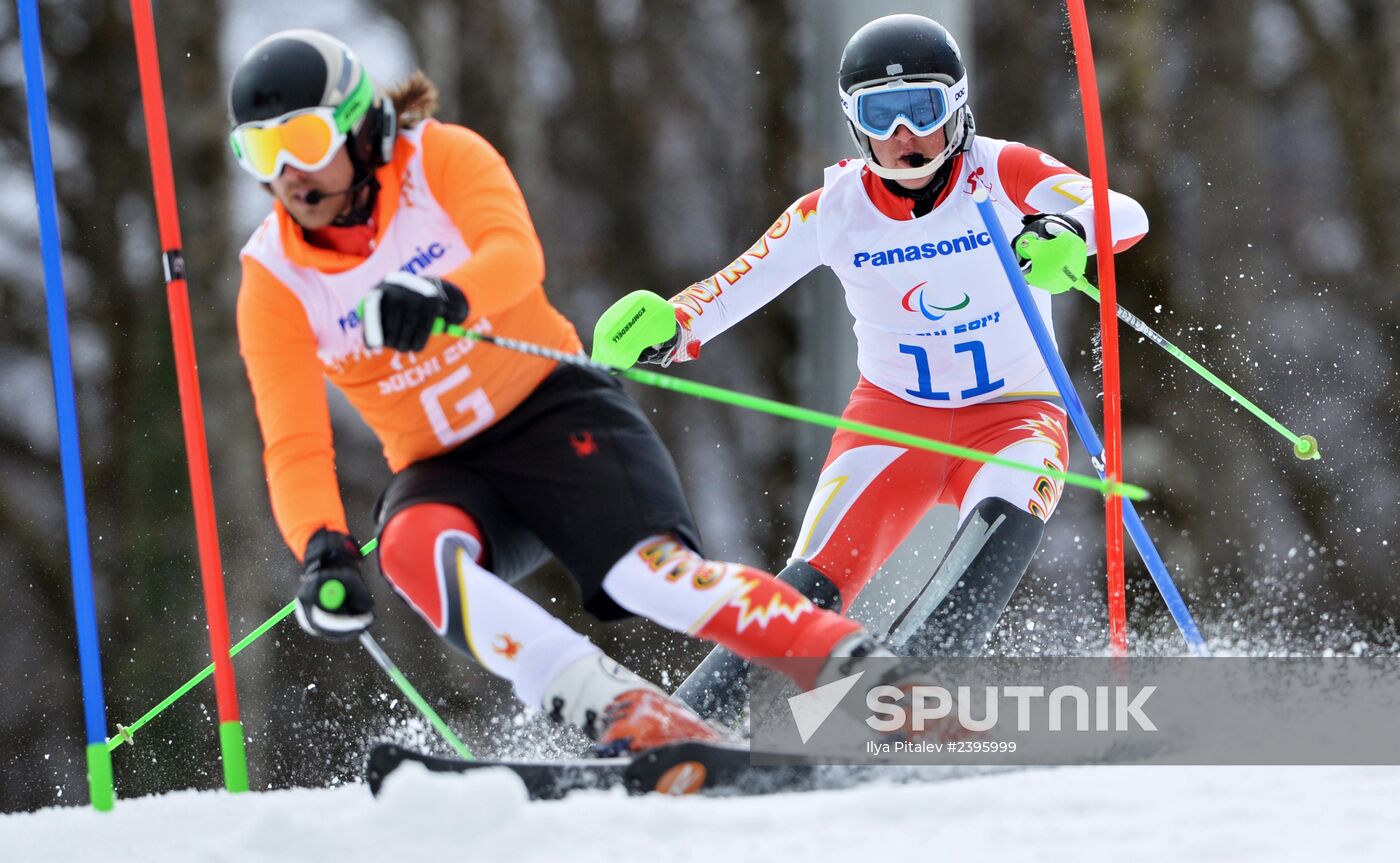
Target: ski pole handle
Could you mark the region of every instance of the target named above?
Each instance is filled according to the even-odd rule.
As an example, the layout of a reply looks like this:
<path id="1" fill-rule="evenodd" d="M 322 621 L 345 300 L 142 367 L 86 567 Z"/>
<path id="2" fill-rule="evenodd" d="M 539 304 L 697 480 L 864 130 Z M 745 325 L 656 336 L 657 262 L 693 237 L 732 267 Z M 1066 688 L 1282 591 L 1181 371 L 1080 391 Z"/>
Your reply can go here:
<path id="1" fill-rule="evenodd" d="M 347 589 L 341 580 L 333 578 L 324 582 L 319 589 L 318 604 L 329 611 L 336 611 L 343 605 L 347 597 Z"/>
<path id="2" fill-rule="evenodd" d="M 631 292 L 614 303 L 599 318 L 595 327 L 592 357 L 597 361 L 620 368 L 629 368 L 637 363 L 640 356 L 650 347 L 667 343 L 675 338 L 678 330 L 675 309 L 669 301 L 650 291 L 639 290 Z"/>

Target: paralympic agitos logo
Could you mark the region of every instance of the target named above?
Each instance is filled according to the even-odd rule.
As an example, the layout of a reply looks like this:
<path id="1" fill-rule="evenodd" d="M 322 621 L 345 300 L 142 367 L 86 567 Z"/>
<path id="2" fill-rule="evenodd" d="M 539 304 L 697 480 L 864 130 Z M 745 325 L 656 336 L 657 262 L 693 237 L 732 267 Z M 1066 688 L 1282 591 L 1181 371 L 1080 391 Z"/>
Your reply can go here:
<path id="1" fill-rule="evenodd" d="M 965 293 L 961 301 L 949 307 L 943 307 L 931 304 L 925 300 L 923 289 L 927 282 L 922 282 L 909 290 L 902 299 L 902 307 L 907 311 L 913 312 L 918 311 L 927 319 L 931 321 L 939 321 L 946 315 L 934 313 L 939 312 L 947 313 L 960 310 L 970 305 L 970 296 Z M 917 307 L 911 303 L 915 298 L 917 291 Z"/>

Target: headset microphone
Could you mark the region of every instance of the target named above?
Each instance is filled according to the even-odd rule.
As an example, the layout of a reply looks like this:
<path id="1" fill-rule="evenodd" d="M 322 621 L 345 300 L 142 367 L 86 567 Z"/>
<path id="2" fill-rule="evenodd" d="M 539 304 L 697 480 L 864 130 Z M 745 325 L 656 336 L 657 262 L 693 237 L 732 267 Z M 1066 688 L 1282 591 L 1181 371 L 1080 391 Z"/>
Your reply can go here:
<path id="1" fill-rule="evenodd" d="M 326 199 L 350 194 L 357 191 L 372 179 L 373 175 L 367 173 L 364 177 L 354 183 L 350 187 L 334 192 L 324 192 L 316 189 L 306 192 L 305 201 L 309 206 L 314 206 Z"/>
<path id="2" fill-rule="evenodd" d="M 305 196 L 305 202 L 311 206 L 315 206 L 327 198 L 341 196 L 349 193 L 354 187 L 337 192 L 329 193 L 324 193 L 318 190 L 311 190 Z"/>

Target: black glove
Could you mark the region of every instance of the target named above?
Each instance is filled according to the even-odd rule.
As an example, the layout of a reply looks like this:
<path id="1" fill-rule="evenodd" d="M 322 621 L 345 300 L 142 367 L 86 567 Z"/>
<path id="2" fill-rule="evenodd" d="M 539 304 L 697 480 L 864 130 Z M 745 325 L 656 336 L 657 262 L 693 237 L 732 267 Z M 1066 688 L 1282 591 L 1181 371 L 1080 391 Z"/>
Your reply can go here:
<path id="1" fill-rule="evenodd" d="M 469 308 L 466 297 L 458 287 L 435 277 L 422 277 L 397 271 L 389 276 L 370 292 L 363 302 L 363 337 L 365 345 L 372 349 L 383 347 L 398 351 L 420 351 L 425 346 L 437 320 L 443 318 L 450 324 L 459 324 L 467 318 Z"/>
<path id="2" fill-rule="evenodd" d="M 673 359 L 679 340 L 679 327 L 678 332 L 664 343 L 644 348 L 638 358 L 638 363 L 661 365 L 662 367 L 668 366 Z"/>
<path id="3" fill-rule="evenodd" d="M 296 616 L 301 627 L 309 633 L 335 641 L 346 641 L 356 638 L 374 622 L 373 599 L 359 571 L 360 552 L 354 540 L 345 534 L 323 528 L 314 534 L 308 544 L 304 560 L 304 572 L 296 600 Z"/>
<path id="4" fill-rule="evenodd" d="M 701 346 L 700 342 L 687 327 L 678 326 L 676 334 L 664 343 L 644 348 L 638 358 L 637 362 L 668 367 L 674 363 L 688 362 L 699 358 Z"/>

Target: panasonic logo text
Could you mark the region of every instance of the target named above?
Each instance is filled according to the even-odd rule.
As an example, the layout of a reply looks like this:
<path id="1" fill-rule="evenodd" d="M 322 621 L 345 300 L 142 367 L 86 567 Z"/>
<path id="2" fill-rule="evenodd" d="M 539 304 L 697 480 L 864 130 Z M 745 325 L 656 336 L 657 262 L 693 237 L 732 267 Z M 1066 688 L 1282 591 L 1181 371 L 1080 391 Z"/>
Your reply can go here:
<path id="1" fill-rule="evenodd" d="M 872 267 L 878 267 L 895 264 L 912 262 L 957 254 L 990 245 L 992 241 L 989 232 L 976 233 L 969 229 L 965 235 L 943 240 L 899 247 L 873 252 L 861 251 L 854 255 L 853 264 L 857 269 L 867 264 Z"/>
<path id="2" fill-rule="evenodd" d="M 414 276 L 432 264 L 432 262 L 443 257 L 446 253 L 446 247 L 441 242 L 433 242 L 425 248 L 421 246 L 415 248 L 415 254 L 411 257 L 401 266 L 400 270 Z"/>

